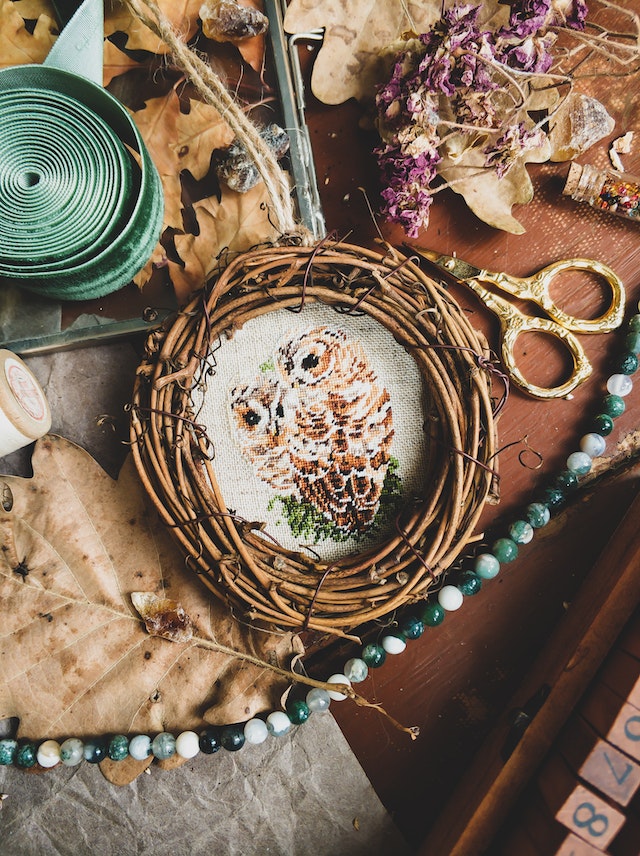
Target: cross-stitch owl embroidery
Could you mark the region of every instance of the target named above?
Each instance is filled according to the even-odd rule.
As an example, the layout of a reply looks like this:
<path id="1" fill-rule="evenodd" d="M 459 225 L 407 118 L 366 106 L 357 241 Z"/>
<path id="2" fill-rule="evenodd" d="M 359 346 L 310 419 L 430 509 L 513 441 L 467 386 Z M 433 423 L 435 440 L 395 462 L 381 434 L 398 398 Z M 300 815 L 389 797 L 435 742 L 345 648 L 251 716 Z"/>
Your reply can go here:
<path id="1" fill-rule="evenodd" d="M 389 393 L 378 381 L 359 342 L 350 338 L 340 329 L 324 326 L 308 330 L 280 344 L 274 356 L 274 370 L 261 373 L 253 384 L 237 386 L 231 391 L 231 408 L 242 453 L 251 463 L 256 474 L 276 490 L 311 504 L 345 533 L 362 533 L 369 527 L 375 518 L 390 459 L 390 446 L 394 431 Z"/>

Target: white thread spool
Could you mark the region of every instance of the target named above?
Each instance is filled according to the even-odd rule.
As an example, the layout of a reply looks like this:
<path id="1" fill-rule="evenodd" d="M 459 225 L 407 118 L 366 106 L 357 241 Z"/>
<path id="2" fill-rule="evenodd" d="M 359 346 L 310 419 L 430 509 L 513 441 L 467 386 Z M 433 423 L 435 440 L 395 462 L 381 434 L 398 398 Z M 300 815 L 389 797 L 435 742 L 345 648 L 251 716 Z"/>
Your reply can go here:
<path id="1" fill-rule="evenodd" d="M 51 425 L 51 415 L 49 406 L 43 391 L 34 375 L 21 359 L 8 350 L 0 349 L 0 457 L 11 453 L 35 441 L 47 433 Z"/>

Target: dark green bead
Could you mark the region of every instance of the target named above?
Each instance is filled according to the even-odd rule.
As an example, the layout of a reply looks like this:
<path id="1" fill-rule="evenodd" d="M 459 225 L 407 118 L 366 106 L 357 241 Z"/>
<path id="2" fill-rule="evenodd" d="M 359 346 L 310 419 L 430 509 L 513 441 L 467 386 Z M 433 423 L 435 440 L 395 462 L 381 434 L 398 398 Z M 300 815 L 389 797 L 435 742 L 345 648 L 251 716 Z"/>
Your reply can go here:
<path id="1" fill-rule="evenodd" d="M 83 751 L 84 757 L 87 762 L 95 764 L 99 763 L 108 756 L 109 741 L 102 738 L 96 738 L 94 739 L 89 739 L 85 741 Z"/>
<path id="2" fill-rule="evenodd" d="M 361 656 L 365 663 L 371 668 L 376 668 L 382 666 L 386 659 L 386 653 L 383 647 L 375 643 L 369 643 L 363 647 Z"/>
<path id="3" fill-rule="evenodd" d="M 635 330 L 628 333 L 625 339 L 625 346 L 628 351 L 637 355 L 640 351 L 640 330 Z"/>
<path id="4" fill-rule="evenodd" d="M 205 754 L 213 754 L 221 749 L 221 728 L 213 726 L 208 726 L 199 734 L 199 749 Z"/>
<path id="5" fill-rule="evenodd" d="M 623 398 L 614 394 L 608 394 L 603 401 L 603 412 L 607 415 L 615 419 L 624 413 L 626 406 Z"/>
<path id="6" fill-rule="evenodd" d="M 311 714 L 308 704 L 304 700 L 298 699 L 287 701 L 286 709 L 287 714 L 294 725 L 299 725 L 307 721 Z"/>
<path id="7" fill-rule="evenodd" d="M 29 741 L 19 744 L 15 757 L 15 765 L 21 768 L 30 768 L 36 765 L 37 761 L 37 748 L 35 743 Z"/>
<path id="8" fill-rule="evenodd" d="M 613 420 L 607 413 L 600 413 L 594 417 L 593 424 L 593 431 L 603 436 L 607 436 L 613 431 Z"/>
<path id="9" fill-rule="evenodd" d="M 493 545 L 491 551 L 501 564 L 513 561 L 518 557 L 518 547 L 514 541 L 509 538 L 498 538 Z"/>
<path id="10" fill-rule="evenodd" d="M 402 633 L 407 639 L 414 640 L 420 637 L 424 631 L 424 622 L 416 616 L 407 616 L 400 621 L 400 629 Z"/>
<path id="11" fill-rule="evenodd" d="M 616 368 L 621 374 L 629 375 L 633 374 L 637 371 L 639 362 L 635 353 L 628 352 L 621 355 L 617 361 Z"/>
<path id="12" fill-rule="evenodd" d="M 542 504 L 546 506 L 550 511 L 559 508 L 565 501 L 566 497 L 564 491 L 558 487 L 554 486 L 551 486 L 544 489 L 540 498 Z"/>
<path id="13" fill-rule="evenodd" d="M 220 737 L 222 747 L 226 750 L 234 752 L 239 750 L 245 745 L 244 724 L 234 724 L 228 725 L 222 727 Z"/>
<path id="14" fill-rule="evenodd" d="M 637 315 L 632 316 L 629 322 L 628 326 L 630 331 L 635 332 L 640 331 L 640 314 L 635 314 Z"/>
<path id="15" fill-rule="evenodd" d="M 460 573 L 456 579 L 455 584 L 458 589 L 466 596 L 472 596 L 478 593 L 481 589 L 482 585 L 482 580 L 474 571 L 467 570 Z"/>
<path id="16" fill-rule="evenodd" d="M 108 755 L 111 760 L 116 761 L 122 761 L 128 756 L 129 752 L 128 750 L 129 742 L 128 738 L 124 735 L 119 734 L 111 738 L 108 748 Z"/>
<path id="17" fill-rule="evenodd" d="M 422 614 L 422 619 L 425 625 L 429 627 L 435 627 L 439 625 L 444 621 L 445 615 L 445 611 L 438 602 L 434 601 L 426 604 Z"/>
<path id="18" fill-rule="evenodd" d="M 14 763 L 18 748 L 18 744 L 16 740 L 7 738 L 0 740 L 0 765 L 6 766 Z"/>
<path id="19" fill-rule="evenodd" d="M 566 492 L 570 492 L 578 488 L 579 482 L 579 478 L 576 473 L 568 470 L 566 470 L 557 475 L 554 481 L 555 486 Z"/>

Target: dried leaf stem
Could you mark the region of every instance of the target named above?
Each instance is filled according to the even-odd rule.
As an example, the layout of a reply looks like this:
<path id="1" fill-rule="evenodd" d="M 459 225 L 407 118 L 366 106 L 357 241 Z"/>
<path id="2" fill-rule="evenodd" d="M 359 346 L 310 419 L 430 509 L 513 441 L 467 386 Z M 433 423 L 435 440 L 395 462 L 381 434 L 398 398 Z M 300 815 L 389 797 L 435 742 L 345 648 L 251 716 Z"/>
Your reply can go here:
<path id="1" fill-rule="evenodd" d="M 343 694 L 355 702 L 358 706 L 372 708 L 379 712 L 397 729 L 410 735 L 411 739 L 416 739 L 420 730 L 415 726 L 405 727 L 386 712 L 380 704 L 372 703 L 355 692 L 350 685 L 320 681 L 277 666 L 245 652 L 241 652 L 217 642 L 194 636 L 193 643 L 198 647 L 209 649 L 237 659 L 243 660 L 261 668 L 267 669 L 291 682 L 301 683 L 310 687 Z"/>

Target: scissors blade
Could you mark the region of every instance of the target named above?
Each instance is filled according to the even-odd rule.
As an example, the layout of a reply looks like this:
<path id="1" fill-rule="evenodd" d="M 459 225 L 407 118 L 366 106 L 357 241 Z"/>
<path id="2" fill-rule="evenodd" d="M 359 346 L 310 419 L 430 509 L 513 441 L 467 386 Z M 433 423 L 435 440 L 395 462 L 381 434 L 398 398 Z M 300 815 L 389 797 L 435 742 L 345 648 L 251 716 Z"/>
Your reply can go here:
<path id="1" fill-rule="evenodd" d="M 434 251 L 416 248 L 404 243 L 404 247 L 420 258 L 456 279 L 463 281 L 473 279 L 480 276 L 484 270 L 455 257 Z"/>

